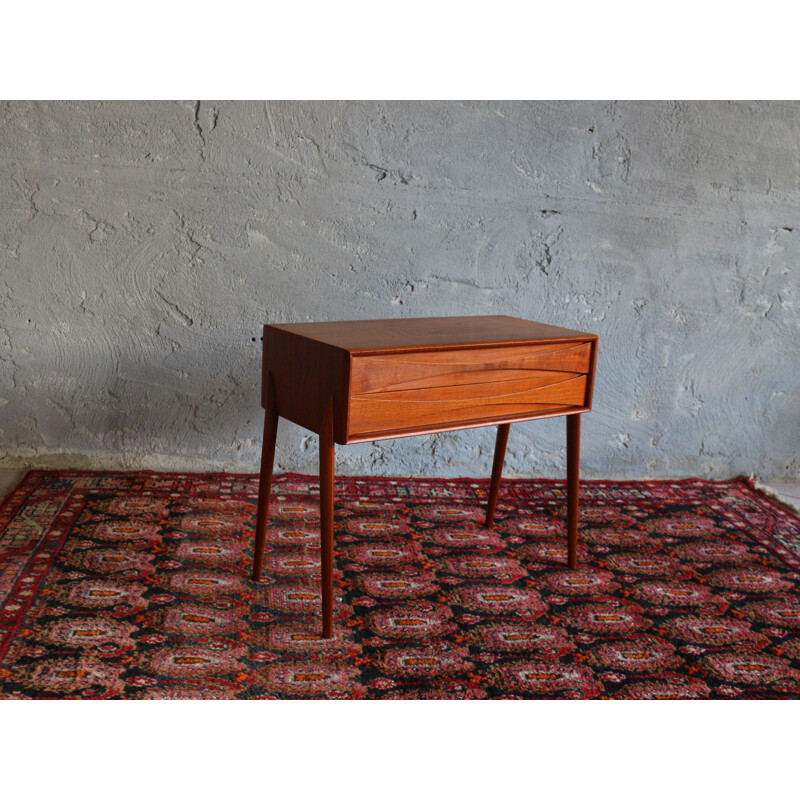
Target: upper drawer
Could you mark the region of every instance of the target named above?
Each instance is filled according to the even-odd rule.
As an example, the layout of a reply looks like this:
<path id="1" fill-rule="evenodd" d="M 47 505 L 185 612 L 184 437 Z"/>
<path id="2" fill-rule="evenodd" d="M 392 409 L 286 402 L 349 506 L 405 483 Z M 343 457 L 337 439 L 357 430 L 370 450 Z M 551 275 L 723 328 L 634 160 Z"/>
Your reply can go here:
<path id="1" fill-rule="evenodd" d="M 380 355 L 355 356 L 351 363 L 349 436 L 359 436 L 374 433 L 470 424 L 507 417 L 534 416 L 567 407 L 585 405 L 587 377 L 590 366 L 591 346 L 589 342 L 572 342 Z"/>
<path id="2" fill-rule="evenodd" d="M 590 364 L 591 346 L 587 341 L 582 343 L 548 344 L 468 349 L 385 355 L 357 356 L 352 361 L 350 383 L 351 395 L 464 384 L 503 380 L 524 377 L 532 371 L 544 370 L 577 373 L 588 373 Z M 476 377 L 475 373 L 491 373 Z"/>

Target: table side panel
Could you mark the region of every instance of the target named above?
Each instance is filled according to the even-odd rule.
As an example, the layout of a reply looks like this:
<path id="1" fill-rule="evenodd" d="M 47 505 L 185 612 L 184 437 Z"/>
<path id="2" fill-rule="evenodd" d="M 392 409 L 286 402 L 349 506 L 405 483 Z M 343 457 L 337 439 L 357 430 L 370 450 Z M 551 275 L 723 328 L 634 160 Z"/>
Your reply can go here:
<path id="1" fill-rule="evenodd" d="M 596 337 L 591 343 L 591 350 L 590 363 L 588 373 L 588 379 L 586 397 L 586 405 L 589 411 L 592 406 L 596 367 L 598 346 L 598 340 Z"/>
<path id="2" fill-rule="evenodd" d="M 350 354 L 335 347 L 265 324 L 264 335 L 262 377 L 262 406 L 266 407 L 270 373 L 278 415 L 314 432 L 320 432 L 329 399 L 333 398 L 334 441 L 343 445 L 346 440 L 349 396 L 347 388 L 349 379 Z"/>

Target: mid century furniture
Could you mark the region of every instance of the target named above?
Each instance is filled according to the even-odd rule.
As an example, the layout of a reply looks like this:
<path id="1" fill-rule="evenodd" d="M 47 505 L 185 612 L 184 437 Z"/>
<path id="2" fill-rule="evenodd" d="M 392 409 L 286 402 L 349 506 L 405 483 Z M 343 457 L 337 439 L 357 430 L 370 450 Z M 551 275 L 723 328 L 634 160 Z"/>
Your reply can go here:
<path id="1" fill-rule="evenodd" d="M 278 418 L 283 417 L 319 435 L 322 600 L 323 638 L 332 637 L 333 571 L 334 443 L 345 444 L 493 425 L 498 426 L 485 525 L 493 522 L 510 423 L 565 414 L 567 422 L 567 509 L 568 567 L 576 566 L 581 413 L 591 410 L 597 343 L 595 335 L 506 316 L 478 316 L 264 325 L 263 343 L 262 404 L 265 410 L 253 577 L 257 582 L 261 574 L 269 505 Z"/>

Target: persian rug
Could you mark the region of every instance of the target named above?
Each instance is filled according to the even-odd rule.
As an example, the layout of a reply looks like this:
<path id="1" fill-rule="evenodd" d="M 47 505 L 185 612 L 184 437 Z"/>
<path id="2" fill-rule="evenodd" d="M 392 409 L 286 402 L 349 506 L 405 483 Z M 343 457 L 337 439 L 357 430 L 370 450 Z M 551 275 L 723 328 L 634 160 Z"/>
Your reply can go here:
<path id="1" fill-rule="evenodd" d="M 800 698 L 800 519 L 746 481 L 583 481 L 578 570 L 566 569 L 565 484 L 556 480 L 504 480 L 493 530 L 482 526 L 488 480 L 337 478 L 334 638 L 320 639 L 318 479 L 288 474 L 276 477 L 262 583 L 250 581 L 258 476 L 227 474 L 103 473 L 71 471 L 31 471 L 0 508 L 0 698 L 763 698 Z"/>

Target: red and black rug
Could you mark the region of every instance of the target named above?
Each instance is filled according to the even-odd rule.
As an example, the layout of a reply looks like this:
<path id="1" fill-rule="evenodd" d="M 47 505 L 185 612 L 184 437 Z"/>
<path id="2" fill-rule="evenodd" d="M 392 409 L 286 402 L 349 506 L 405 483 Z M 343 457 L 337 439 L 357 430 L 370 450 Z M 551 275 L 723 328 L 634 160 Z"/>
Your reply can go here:
<path id="1" fill-rule="evenodd" d="M 488 481 L 337 478 L 336 486 L 335 637 L 319 638 L 318 480 L 296 475 L 279 476 L 274 487 L 263 583 L 250 581 L 258 477 L 226 474 L 107 473 L 32 471 L 0 508 L 0 698 L 800 698 L 800 520 L 746 481 L 582 482 L 579 570 L 566 570 L 563 481 L 504 480 L 493 531 L 482 526 Z"/>

